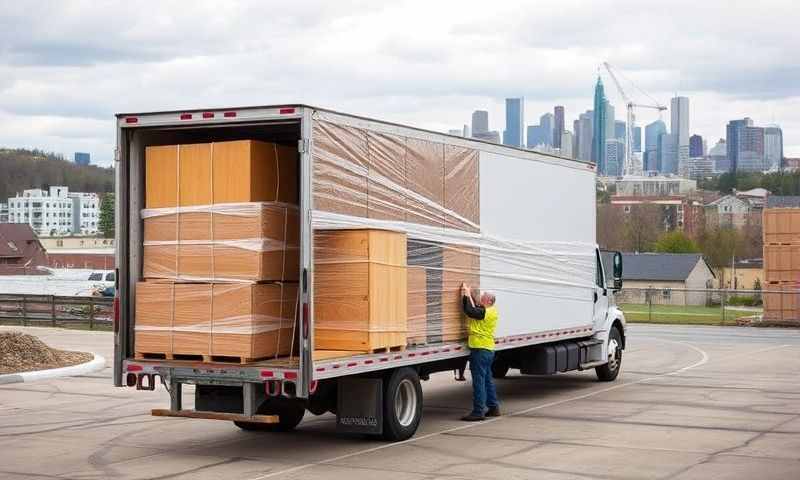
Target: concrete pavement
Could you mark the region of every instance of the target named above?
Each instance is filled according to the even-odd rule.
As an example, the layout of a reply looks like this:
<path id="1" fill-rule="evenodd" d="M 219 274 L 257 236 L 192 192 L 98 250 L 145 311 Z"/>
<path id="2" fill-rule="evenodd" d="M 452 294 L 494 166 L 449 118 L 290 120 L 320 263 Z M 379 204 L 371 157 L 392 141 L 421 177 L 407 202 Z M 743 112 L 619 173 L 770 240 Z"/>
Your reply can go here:
<path id="1" fill-rule="evenodd" d="M 335 434 L 333 415 L 315 417 L 309 414 L 295 433 L 271 434 L 240 431 L 227 422 L 149 417 L 148 410 L 168 405 L 166 391 L 143 392 L 111 386 L 111 369 L 83 377 L 54 379 L 35 383 L 0 386 L 0 478 L 231 479 L 302 478 L 367 479 L 390 476 L 394 479 L 475 478 L 483 479 L 690 478 L 800 478 L 800 385 L 796 373 L 800 367 L 800 331 L 727 327 L 690 327 L 632 325 L 621 381 L 600 384 L 590 372 L 543 377 L 512 376 L 497 383 L 506 416 L 491 422 L 467 425 L 457 420 L 470 406 L 470 384 L 453 382 L 451 374 L 438 374 L 424 384 L 425 403 L 424 420 L 416 436 L 408 442 L 393 444 Z M 60 348 L 90 350 L 112 359 L 112 336 L 107 333 L 28 328 L 46 342 Z M 191 405 L 191 389 L 187 389 L 185 403 Z"/>

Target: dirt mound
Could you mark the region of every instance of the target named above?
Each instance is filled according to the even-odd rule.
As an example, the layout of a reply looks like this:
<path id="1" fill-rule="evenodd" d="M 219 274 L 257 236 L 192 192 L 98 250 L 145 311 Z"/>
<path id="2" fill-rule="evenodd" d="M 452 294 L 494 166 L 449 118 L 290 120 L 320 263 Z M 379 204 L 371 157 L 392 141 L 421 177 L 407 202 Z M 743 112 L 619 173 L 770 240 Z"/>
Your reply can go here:
<path id="1" fill-rule="evenodd" d="M 14 373 L 63 367 L 88 362 L 93 358 L 92 353 L 64 351 L 49 347 L 35 336 L 18 332 L 0 332 L 0 374 Z"/>

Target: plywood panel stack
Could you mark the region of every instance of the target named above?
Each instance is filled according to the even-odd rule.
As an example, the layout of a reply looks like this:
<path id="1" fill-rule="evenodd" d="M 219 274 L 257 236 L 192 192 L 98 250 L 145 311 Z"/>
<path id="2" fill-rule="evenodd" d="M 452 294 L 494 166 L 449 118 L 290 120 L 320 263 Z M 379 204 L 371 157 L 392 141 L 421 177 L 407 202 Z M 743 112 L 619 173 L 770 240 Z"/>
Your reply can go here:
<path id="1" fill-rule="evenodd" d="M 239 141 L 184 145 L 153 146 L 146 149 L 146 183 L 145 188 L 143 281 L 137 285 L 135 350 L 139 357 L 158 355 L 164 358 L 241 361 L 290 353 L 295 322 L 299 271 L 298 155 L 296 149 L 266 142 L 243 140 Z"/>
<path id="2" fill-rule="evenodd" d="M 366 229 L 362 230 L 332 230 L 315 232 L 314 310 L 315 330 L 315 348 L 321 350 L 343 350 L 359 352 L 371 352 L 401 348 L 405 347 L 407 335 L 407 301 L 406 238 L 403 233 Z"/>
<path id="3" fill-rule="evenodd" d="M 764 272 L 766 281 L 764 297 L 764 320 L 770 322 L 793 323 L 800 323 L 800 310 L 798 306 L 798 295 L 794 293 L 777 293 L 797 290 L 800 285 L 800 208 L 765 208 L 763 215 Z"/>
<path id="4" fill-rule="evenodd" d="M 159 358 L 207 361 L 247 362 L 259 358 L 288 355 L 292 349 L 298 299 L 297 284 L 252 284 L 168 283 L 138 282 L 136 297 L 137 314 L 136 337 L 136 357 L 141 358 Z"/>

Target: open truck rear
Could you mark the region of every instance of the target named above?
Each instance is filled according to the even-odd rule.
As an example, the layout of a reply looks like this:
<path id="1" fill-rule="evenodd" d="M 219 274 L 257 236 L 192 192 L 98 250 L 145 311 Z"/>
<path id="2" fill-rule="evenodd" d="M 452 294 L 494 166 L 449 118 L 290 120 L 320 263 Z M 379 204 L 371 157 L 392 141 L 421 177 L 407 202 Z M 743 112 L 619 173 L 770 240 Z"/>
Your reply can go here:
<path id="1" fill-rule="evenodd" d="M 230 420 L 245 429 L 289 430 L 298 424 L 307 410 L 316 415 L 334 411 L 340 431 L 380 434 L 391 441 L 409 438 L 421 420 L 423 398 L 420 382 L 434 372 L 464 369 L 469 353 L 460 315 L 456 324 L 446 324 L 447 312 L 458 306 L 461 280 L 496 294 L 500 317 L 496 334 L 495 377 L 503 377 L 511 367 L 525 374 L 545 374 L 594 368 L 600 380 L 614 380 L 619 372 L 625 340 L 625 319 L 613 302 L 613 291 L 621 286 L 621 259 L 602 255 L 595 241 L 595 165 L 555 156 L 331 111 L 304 105 L 277 106 L 117 114 L 116 189 L 117 280 L 114 385 L 153 391 L 160 382 L 170 392 L 170 407 L 153 411 L 154 415 Z M 150 359 L 137 354 L 137 324 L 147 323 L 136 311 L 137 285 L 143 280 L 144 222 L 147 179 L 145 152 L 151 146 L 206 144 L 241 140 L 267 142 L 292 149 L 296 174 L 299 256 L 296 308 L 291 329 L 292 343 L 290 354 L 233 363 L 212 356 L 189 360 L 176 355 Z M 378 285 L 374 294 L 381 301 L 400 302 L 409 319 L 401 319 L 402 345 L 359 352 L 322 350 L 321 326 L 329 312 L 321 293 L 325 235 L 362 229 L 403 235 L 404 285 Z M 194 409 L 182 406 L 182 385 L 194 384 Z M 602 258 L 614 258 L 614 285 L 606 285 L 606 277 Z M 346 275 L 342 273 L 343 296 L 348 296 Z"/>

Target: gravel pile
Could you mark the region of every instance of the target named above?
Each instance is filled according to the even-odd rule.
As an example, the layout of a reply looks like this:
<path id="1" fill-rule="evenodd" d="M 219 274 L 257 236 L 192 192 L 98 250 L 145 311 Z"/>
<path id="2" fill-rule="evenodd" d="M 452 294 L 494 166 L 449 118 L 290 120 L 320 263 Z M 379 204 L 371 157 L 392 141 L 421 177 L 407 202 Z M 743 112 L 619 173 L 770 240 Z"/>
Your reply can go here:
<path id="1" fill-rule="evenodd" d="M 18 332 L 0 332 L 0 374 L 16 373 L 28 371 L 49 369 L 70 366 L 90 361 L 94 357 L 89 353 L 57 350 L 49 347 L 36 337 L 31 335 Z"/>

